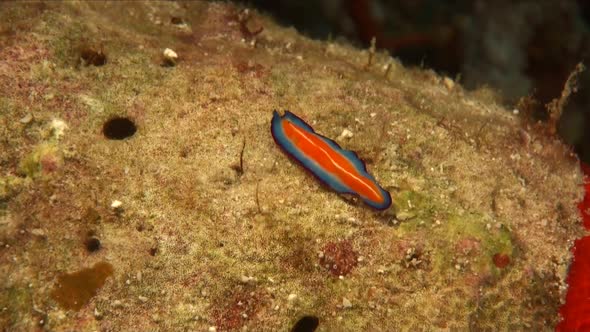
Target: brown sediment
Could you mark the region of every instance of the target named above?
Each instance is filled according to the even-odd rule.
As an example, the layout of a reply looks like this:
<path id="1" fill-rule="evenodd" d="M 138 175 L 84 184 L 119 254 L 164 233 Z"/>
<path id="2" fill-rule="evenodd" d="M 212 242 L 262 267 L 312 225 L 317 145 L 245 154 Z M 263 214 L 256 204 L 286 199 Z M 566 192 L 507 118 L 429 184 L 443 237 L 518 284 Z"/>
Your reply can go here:
<path id="1" fill-rule="evenodd" d="M 85 305 L 95 296 L 97 292 L 104 284 L 107 278 L 112 275 L 113 271 L 112 265 L 106 262 L 98 262 L 93 267 L 80 270 L 72 273 L 68 273 L 60 275 L 51 294 L 53 299 L 58 302 L 62 308 L 72 310 L 79 310 Z"/>

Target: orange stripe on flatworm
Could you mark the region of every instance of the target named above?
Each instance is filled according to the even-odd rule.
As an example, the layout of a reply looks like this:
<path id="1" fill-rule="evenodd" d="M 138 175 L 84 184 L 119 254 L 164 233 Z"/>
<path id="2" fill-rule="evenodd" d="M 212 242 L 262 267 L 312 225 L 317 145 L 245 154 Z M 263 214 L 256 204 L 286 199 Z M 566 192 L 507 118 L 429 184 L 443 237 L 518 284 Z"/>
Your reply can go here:
<path id="1" fill-rule="evenodd" d="M 316 162 L 327 172 L 338 178 L 343 183 L 352 190 L 358 194 L 378 203 L 383 202 L 384 198 L 380 193 L 379 189 L 374 182 L 360 174 L 351 162 L 341 154 L 336 151 L 318 136 L 311 134 L 288 121 L 282 121 L 282 123 L 285 134 L 289 139 L 299 150 L 304 152 L 308 157 Z"/>

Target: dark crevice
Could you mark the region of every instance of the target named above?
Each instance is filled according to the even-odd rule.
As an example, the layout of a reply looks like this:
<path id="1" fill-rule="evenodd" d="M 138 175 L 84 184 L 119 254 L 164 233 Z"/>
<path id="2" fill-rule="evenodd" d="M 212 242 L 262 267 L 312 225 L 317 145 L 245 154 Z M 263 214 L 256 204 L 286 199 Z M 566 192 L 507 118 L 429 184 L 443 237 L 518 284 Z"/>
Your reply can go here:
<path id="1" fill-rule="evenodd" d="M 131 137 L 136 133 L 137 129 L 136 125 L 131 119 L 124 117 L 116 117 L 108 120 L 103 126 L 103 133 L 106 138 L 116 140 L 120 140 L 125 139 Z"/>
<path id="2" fill-rule="evenodd" d="M 99 67 L 104 65 L 107 63 L 107 59 L 106 54 L 104 54 L 102 50 L 97 50 L 90 48 L 83 48 L 80 52 L 80 57 L 83 61 L 86 66 L 92 65 L 95 66 Z"/>
<path id="3" fill-rule="evenodd" d="M 295 324 L 291 330 L 291 332 L 314 332 L 317 328 L 319 324 L 319 318 L 315 316 L 310 316 L 306 315 L 299 319 Z"/>
<path id="4" fill-rule="evenodd" d="M 97 237 L 91 236 L 93 237 L 89 237 L 85 242 L 86 249 L 91 253 L 98 251 L 101 247 L 101 243 L 99 239 Z"/>

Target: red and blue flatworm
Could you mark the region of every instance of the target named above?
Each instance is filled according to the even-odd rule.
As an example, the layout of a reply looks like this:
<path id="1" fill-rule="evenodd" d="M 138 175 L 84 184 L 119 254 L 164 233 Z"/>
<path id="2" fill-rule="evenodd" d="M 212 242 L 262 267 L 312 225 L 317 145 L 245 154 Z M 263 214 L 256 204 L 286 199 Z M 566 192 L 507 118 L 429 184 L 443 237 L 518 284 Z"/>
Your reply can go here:
<path id="1" fill-rule="evenodd" d="M 275 141 L 280 148 L 298 162 L 318 179 L 336 192 L 357 195 L 368 205 L 376 209 L 383 210 L 388 208 L 392 204 L 390 193 L 381 187 L 373 176 L 369 174 L 363 161 L 352 151 L 343 149 L 334 141 L 316 133 L 312 128 L 300 118 L 287 110 L 283 116 L 274 110 L 271 126 L 271 132 Z"/>

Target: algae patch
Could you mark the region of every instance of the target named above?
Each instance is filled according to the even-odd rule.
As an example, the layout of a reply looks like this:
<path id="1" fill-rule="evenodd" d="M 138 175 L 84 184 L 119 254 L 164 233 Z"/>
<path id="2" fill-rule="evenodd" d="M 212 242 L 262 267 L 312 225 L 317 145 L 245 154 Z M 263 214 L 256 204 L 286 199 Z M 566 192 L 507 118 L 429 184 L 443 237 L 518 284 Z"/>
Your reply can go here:
<path id="1" fill-rule="evenodd" d="M 72 273 L 68 273 L 60 275 L 51 295 L 54 300 L 58 302 L 61 307 L 65 309 L 78 310 L 90 301 L 90 300 L 104 284 L 107 278 L 113 274 L 113 268 L 111 264 L 104 262 L 100 262 L 95 264 L 92 268 L 88 268 Z"/>
<path id="2" fill-rule="evenodd" d="M 4 177 L 0 177 L 0 210 L 2 209 L 8 200 L 18 192 L 19 192 L 23 185 L 23 179 L 13 176 L 8 176 Z"/>
<path id="3" fill-rule="evenodd" d="M 52 143 L 41 143 L 33 149 L 33 151 L 25 158 L 21 162 L 19 166 L 19 171 L 21 174 L 31 178 L 35 178 L 43 175 L 47 175 L 56 171 L 60 167 L 63 162 L 57 146 Z"/>

